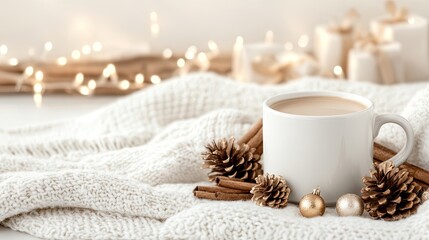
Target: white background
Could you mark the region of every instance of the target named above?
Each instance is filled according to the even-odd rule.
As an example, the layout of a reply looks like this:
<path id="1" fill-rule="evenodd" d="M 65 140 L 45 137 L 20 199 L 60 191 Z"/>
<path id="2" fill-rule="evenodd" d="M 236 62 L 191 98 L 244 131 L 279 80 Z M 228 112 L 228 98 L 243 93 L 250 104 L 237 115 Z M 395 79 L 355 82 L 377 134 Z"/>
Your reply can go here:
<path id="1" fill-rule="evenodd" d="M 370 19 L 384 13 L 384 0 L 208 0 L 123 0 L 1 0 L 0 5 L 0 44 L 5 44 L 10 48 L 7 57 L 27 57 L 29 47 L 40 52 L 46 40 L 55 43 L 51 57 L 67 55 L 74 49 L 80 49 L 82 45 L 100 41 L 107 50 L 131 48 L 147 49 L 150 44 L 153 52 L 158 52 L 167 47 L 183 53 L 189 45 L 195 45 L 200 48 L 205 48 L 208 40 L 215 40 L 223 50 L 230 50 L 237 35 L 241 35 L 249 42 L 262 41 L 267 30 L 273 30 L 277 42 L 296 41 L 301 34 L 311 35 L 315 24 L 326 23 L 339 18 L 351 7 L 355 7 L 361 14 L 363 24 L 367 24 Z M 115 100 L 115 97 L 98 97 L 94 99 L 72 96 L 46 96 L 43 108 L 35 108 L 31 95 L 0 95 L 1 127 L 14 127 L 72 118 Z M 398 1 L 401 5 L 407 4 L 412 12 L 429 18 L 429 1 L 423 0 Z M 153 10 L 158 13 L 161 30 L 159 35 L 155 40 L 150 33 L 149 15 Z M 0 228 L 0 239 L 21 240 L 36 239 L 26 235 L 13 232 L 4 228 Z"/>
<path id="2" fill-rule="evenodd" d="M 167 47 L 183 52 L 192 44 L 204 49 L 208 40 L 215 40 L 223 50 L 231 49 L 236 36 L 241 34 L 248 42 L 261 41 L 267 30 L 274 30 L 275 39 L 280 42 L 291 41 L 295 42 L 301 34 L 307 34 L 311 36 L 313 27 L 319 23 L 326 23 L 342 17 L 349 8 L 354 7 L 361 13 L 362 24 L 366 24 L 368 20 L 384 13 L 384 0 L 225 0 L 129 0 L 125 1 L 113 0 L 2 0 L 0 7 L 0 42 L 9 46 L 9 56 L 25 57 L 29 47 L 39 51 L 47 40 L 54 42 L 52 57 L 67 55 L 74 49 L 79 49 L 82 45 L 100 41 L 108 49 L 134 47 L 145 50 L 149 44 L 155 52 Z M 429 0 L 400 0 L 397 4 L 409 6 L 410 12 L 429 17 Z M 159 36 L 155 39 L 151 36 L 149 18 L 151 11 L 157 11 L 161 30 Z"/>

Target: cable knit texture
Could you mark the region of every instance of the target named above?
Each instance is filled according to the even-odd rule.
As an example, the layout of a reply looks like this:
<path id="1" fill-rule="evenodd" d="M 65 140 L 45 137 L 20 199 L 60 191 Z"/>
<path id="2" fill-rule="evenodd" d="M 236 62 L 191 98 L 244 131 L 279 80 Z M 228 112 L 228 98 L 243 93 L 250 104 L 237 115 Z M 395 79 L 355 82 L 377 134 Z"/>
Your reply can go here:
<path id="1" fill-rule="evenodd" d="M 424 83 L 406 85 L 384 86 L 314 78 L 297 80 L 283 85 L 267 86 L 240 83 L 212 74 L 197 74 L 174 79 L 123 98 L 112 104 L 86 115 L 70 121 L 12 129 L 0 129 L 0 221 L 3 225 L 38 237 L 50 239 L 282 239 L 341 239 L 348 238 L 371 239 L 421 239 L 427 237 L 429 232 L 429 203 L 422 204 L 416 215 L 397 222 L 373 221 L 367 217 L 337 217 L 333 209 L 328 209 L 325 216 L 312 219 L 300 218 L 298 208 L 292 204 L 284 209 L 273 209 L 257 206 L 250 201 L 226 202 L 195 199 L 192 194 L 193 187 L 198 184 L 208 184 L 205 170 L 201 169 L 201 154 L 205 144 L 213 139 L 242 135 L 261 115 L 261 104 L 267 97 L 281 93 L 302 90 L 330 90 L 352 92 L 368 97 L 375 103 L 377 113 L 400 113 L 410 121 L 416 134 L 415 148 L 409 161 L 429 170 L 429 87 Z M 377 140 L 397 151 L 404 143 L 404 134 L 400 128 L 390 124 L 383 127 Z"/>

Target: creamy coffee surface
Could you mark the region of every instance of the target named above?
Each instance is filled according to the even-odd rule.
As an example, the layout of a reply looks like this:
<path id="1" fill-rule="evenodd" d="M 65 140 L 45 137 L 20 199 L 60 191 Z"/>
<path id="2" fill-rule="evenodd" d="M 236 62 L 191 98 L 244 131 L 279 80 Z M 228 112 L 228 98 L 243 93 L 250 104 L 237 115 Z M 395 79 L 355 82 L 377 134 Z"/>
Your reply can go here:
<path id="1" fill-rule="evenodd" d="M 278 111 L 297 115 L 320 116 L 340 115 L 345 114 L 361 111 L 366 109 L 367 107 L 361 103 L 346 99 L 338 97 L 326 96 L 312 96 L 308 97 L 302 97 L 285 100 L 277 102 L 271 105 L 271 108 Z"/>

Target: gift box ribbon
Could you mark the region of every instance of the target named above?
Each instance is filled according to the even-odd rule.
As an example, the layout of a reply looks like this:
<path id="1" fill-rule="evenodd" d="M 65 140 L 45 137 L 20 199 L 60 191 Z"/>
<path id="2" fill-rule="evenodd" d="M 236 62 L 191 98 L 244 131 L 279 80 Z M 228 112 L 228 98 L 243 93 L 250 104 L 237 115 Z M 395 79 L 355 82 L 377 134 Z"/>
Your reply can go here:
<path id="1" fill-rule="evenodd" d="M 392 24 L 404 22 L 407 22 L 409 16 L 408 9 L 404 7 L 398 7 L 395 2 L 396 1 L 388 0 L 390 1 L 386 1 L 386 9 L 388 13 L 388 18 L 381 20 L 384 23 L 388 24 Z"/>
<path id="2" fill-rule="evenodd" d="M 347 34 L 352 33 L 355 25 L 359 17 L 359 13 L 354 9 L 350 9 L 345 15 L 341 21 L 339 22 L 335 22 L 330 24 L 327 29 L 332 32 L 340 34 Z"/>

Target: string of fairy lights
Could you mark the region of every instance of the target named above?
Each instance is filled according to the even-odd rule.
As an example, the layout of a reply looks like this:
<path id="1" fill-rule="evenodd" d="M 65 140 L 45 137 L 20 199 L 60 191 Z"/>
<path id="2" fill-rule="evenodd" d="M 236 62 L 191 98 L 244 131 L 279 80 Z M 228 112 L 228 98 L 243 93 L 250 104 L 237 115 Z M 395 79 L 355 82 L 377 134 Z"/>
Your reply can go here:
<path id="1" fill-rule="evenodd" d="M 76 72 L 73 79 L 64 83 L 49 82 L 45 81 L 46 75 L 44 71 L 38 67 L 39 62 L 47 63 L 60 68 L 83 61 L 90 62 L 92 54 L 100 53 L 103 49 L 102 43 L 98 41 L 88 44 L 83 45 L 80 49 L 75 49 L 71 51 L 69 56 L 62 56 L 53 60 L 47 57 L 53 51 L 54 45 L 50 40 L 44 43 L 42 51 L 37 58 L 34 57 L 35 51 L 31 48 L 28 53 L 32 58 L 32 61 L 21 61 L 14 57 L 8 58 L 8 46 L 4 44 L 0 44 L 0 66 L 8 65 L 10 68 L 21 66 L 22 72 L 12 74 L 0 69 L 0 78 L 6 78 L 12 80 L 15 84 L 14 90 L 20 93 L 25 83 L 32 85 L 32 92 L 35 105 L 41 108 L 43 100 L 43 95 L 47 90 L 56 89 L 67 89 L 71 92 L 86 96 L 92 96 L 97 89 L 104 88 L 112 89 L 125 92 L 129 90 L 137 90 L 152 84 L 158 84 L 162 82 L 161 76 L 154 74 L 148 75 L 142 72 L 135 73 L 134 79 L 121 78 L 118 74 L 117 69 L 114 63 L 107 63 L 99 74 L 98 78 L 87 78 L 84 72 Z M 220 55 L 220 49 L 215 41 L 210 40 L 206 43 L 208 51 L 199 51 L 197 47 L 192 45 L 187 48 L 183 56 L 178 57 L 175 61 L 176 75 L 185 75 L 195 68 L 199 71 L 205 71 L 209 70 L 212 60 Z M 155 38 L 159 35 L 161 28 L 159 22 L 159 18 L 157 12 L 150 12 L 150 31 L 153 38 Z M 309 43 L 309 39 L 308 35 L 301 35 L 297 42 L 297 46 L 302 49 L 306 49 Z M 171 60 L 174 54 L 171 48 L 165 48 L 161 53 L 160 59 Z M 244 38 L 239 35 L 236 39 L 233 50 L 242 47 L 244 43 Z M 272 43 L 274 39 L 274 35 L 273 31 L 267 31 L 265 35 L 265 43 Z M 344 76 L 341 67 L 337 66 L 333 71 L 334 75 L 339 77 Z M 292 42 L 286 42 L 283 47 L 289 51 L 293 51 L 294 45 Z"/>

